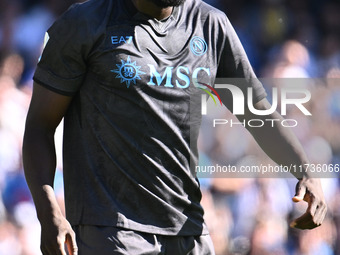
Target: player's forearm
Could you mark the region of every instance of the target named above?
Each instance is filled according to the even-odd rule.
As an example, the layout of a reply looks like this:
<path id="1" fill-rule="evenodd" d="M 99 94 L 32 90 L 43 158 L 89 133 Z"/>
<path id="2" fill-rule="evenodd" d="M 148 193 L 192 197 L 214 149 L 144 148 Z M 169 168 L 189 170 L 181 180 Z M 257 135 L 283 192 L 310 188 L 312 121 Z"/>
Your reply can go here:
<path id="1" fill-rule="evenodd" d="M 23 160 L 26 179 L 36 206 L 37 214 L 40 221 L 46 221 L 50 220 L 61 213 L 53 189 L 53 185 L 56 163 L 56 161 L 53 132 L 50 132 L 35 128 L 26 127 L 23 146 Z"/>
<path id="2" fill-rule="evenodd" d="M 288 166 L 292 165 L 297 167 L 301 166 L 303 169 L 308 160 L 303 148 L 295 135 L 291 129 L 278 124 L 284 118 L 276 111 L 271 114 L 263 116 L 259 116 L 254 114 L 247 110 L 245 116 L 238 116 L 239 119 L 244 119 L 248 120 L 253 119 L 262 119 L 265 124 L 262 128 L 254 128 L 248 127 L 248 129 L 251 133 L 259 145 L 268 156 L 279 165 Z M 265 98 L 255 105 L 255 108 L 259 110 L 266 110 L 271 108 L 270 104 Z M 296 177 L 300 179 L 305 176 L 308 176 L 308 173 L 304 172 L 292 172 Z M 264 120 L 267 119 L 281 120 L 279 121 L 275 121 L 272 123 Z"/>
<path id="3" fill-rule="evenodd" d="M 282 125 L 276 124 L 272 125 L 267 123 L 267 124 L 260 128 L 247 128 L 251 133 L 259 145 L 268 156 L 279 165 L 288 166 L 303 166 L 309 162 L 302 146 L 295 135 L 290 128 L 284 127 Z M 261 118 L 266 119 L 278 119 L 283 120 L 283 117 L 279 113 L 275 112 L 268 116 L 256 116 L 257 119 Z M 308 173 L 295 173 L 291 172 L 299 179 L 304 176 L 308 176 Z M 279 121 L 275 121 L 275 123 L 282 123 Z"/>

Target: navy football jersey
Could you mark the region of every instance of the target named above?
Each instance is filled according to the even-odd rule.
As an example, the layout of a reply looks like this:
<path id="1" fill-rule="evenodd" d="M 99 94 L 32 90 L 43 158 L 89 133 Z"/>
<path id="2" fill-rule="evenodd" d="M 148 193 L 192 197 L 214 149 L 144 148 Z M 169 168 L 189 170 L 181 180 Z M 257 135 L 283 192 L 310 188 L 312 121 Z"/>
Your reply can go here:
<path id="1" fill-rule="evenodd" d="M 73 96 L 73 101 L 64 119 L 64 171 L 66 214 L 72 225 L 81 224 L 115 226 L 149 233 L 169 235 L 197 235 L 207 233 L 203 218 L 203 210 L 200 204 L 201 194 L 198 181 L 192 168 L 197 162 L 197 138 L 201 119 L 200 108 L 201 90 L 197 86 L 204 84 L 213 86 L 216 77 L 243 78 L 251 81 L 255 76 L 237 36 L 225 14 L 199 0 L 186 0 L 181 6 L 175 7 L 170 17 L 160 21 L 138 12 L 130 0 L 91 0 L 82 4 L 76 4 L 60 17 L 48 31 L 49 38 L 34 76 L 36 82 L 58 93 Z M 264 96 L 262 85 L 249 83 L 255 90 L 255 97 L 259 100 Z"/>

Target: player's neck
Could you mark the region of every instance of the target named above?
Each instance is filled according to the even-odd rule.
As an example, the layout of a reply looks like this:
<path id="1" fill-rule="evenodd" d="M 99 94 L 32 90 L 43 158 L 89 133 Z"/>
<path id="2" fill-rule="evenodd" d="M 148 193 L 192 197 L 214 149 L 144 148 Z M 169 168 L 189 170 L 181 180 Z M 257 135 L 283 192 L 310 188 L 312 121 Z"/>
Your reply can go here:
<path id="1" fill-rule="evenodd" d="M 156 5 L 152 2 L 147 0 L 132 0 L 132 1 L 139 12 L 143 13 L 147 15 L 157 19 L 157 20 L 161 20 L 166 18 L 170 16 L 172 12 L 173 8 L 174 7 L 170 7 L 162 8 Z"/>

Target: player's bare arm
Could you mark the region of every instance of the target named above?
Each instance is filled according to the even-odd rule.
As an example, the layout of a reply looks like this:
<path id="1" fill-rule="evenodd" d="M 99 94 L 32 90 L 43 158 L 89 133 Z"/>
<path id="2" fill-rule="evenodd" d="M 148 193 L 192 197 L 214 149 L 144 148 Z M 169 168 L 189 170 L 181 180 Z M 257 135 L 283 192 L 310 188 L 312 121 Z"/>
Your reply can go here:
<path id="1" fill-rule="evenodd" d="M 303 165 L 309 162 L 302 147 L 298 140 L 291 130 L 280 125 L 270 126 L 266 125 L 262 128 L 247 128 L 267 155 L 277 163 L 281 165 L 288 165 L 292 164 L 299 165 Z M 309 203 L 306 213 L 291 223 L 292 227 L 303 229 L 311 229 L 320 225 L 326 215 L 327 209 L 321 185 L 319 179 L 312 178 L 311 179 L 307 172 L 303 174 L 294 174 L 299 180 L 296 187 L 296 194 L 293 199 L 294 202 L 299 202 L 303 200 Z M 270 104 L 267 99 L 263 99 L 256 104 L 255 107 L 260 110 L 265 110 L 270 108 Z M 268 116 L 255 116 L 259 118 L 284 119 L 277 111 Z M 240 120 L 244 118 L 247 120 L 252 119 L 256 117 L 249 111 L 243 116 L 239 116 Z"/>
<path id="2" fill-rule="evenodd" d="M 26 179 L 33 197 L 37 212 L 38 218 L 41 224 L 42 229 L 41 240 L 41 249 L 44 255 L 67 255 L 64 246 L 66 242 L 68 248 L 69 254 L 77 254 L 77 250 L 74 233 L 70 225 L 62 214 L 55 197 L 53 187 L 53 183 L 56 165 L 56 159 L 54 141 L 54 136 L 55 130 L 63 117 L 72 99 L 71 97 L 64 96 L 53 92 L 34 82 L 33 94 L 26 122 L 23 149 L 23 159 Z"/>

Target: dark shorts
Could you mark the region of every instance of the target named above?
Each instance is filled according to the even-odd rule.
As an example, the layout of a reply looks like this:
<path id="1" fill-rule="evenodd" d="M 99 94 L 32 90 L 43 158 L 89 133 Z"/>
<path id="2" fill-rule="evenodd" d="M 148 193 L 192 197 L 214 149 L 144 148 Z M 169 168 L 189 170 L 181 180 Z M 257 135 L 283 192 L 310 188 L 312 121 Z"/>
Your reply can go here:
<path id="1" fill-rule="evenodd" d="M 193 236 L 171 236 L 157 235 L 129 230 L 113 227 L 107 227 L 84 225 L 74 226 L 79 251 L 77 255 L 162 255 L 213 255 L 215 254 L 212 242 L 209 235 Z"/>

